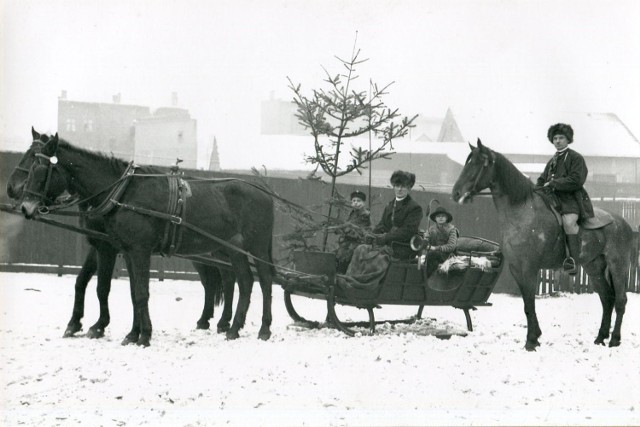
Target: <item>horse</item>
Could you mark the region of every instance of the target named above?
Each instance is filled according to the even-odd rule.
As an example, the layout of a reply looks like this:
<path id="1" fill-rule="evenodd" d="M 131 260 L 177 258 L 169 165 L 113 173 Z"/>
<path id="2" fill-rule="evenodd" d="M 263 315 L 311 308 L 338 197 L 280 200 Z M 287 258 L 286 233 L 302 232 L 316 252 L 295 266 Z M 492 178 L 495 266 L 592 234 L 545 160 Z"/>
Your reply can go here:
<path id="1" fill-rule="evenodd" d="M 269 194 L 253 185 L 239 180 L 217 183 L 195 180 L 189 185 L 189 199 L 190 209 L 186 211 L 182 225 L 178 255 L 198 255 L 208 253 L 223 253 L 231 262 L 240 290 L 236 314 L 226 335 L 228 339 L 236 339 L 245 322 L 253 281 L 248 256 L 254 259 L 263 295 L 263 317 L 258 337 L 265 340 L 270 337 L 271 311 L 271 293 L 273 274 L 271 251 L 273 223 L 273 200 Z M 135 312 L 132 329 L 123 341 L 149 347 L 152 329 L 148 307 L 150 255 L 159 250 L 166 222 L 176 220 L 163 213 L 166 208 L 169 186 L 166 174 L 153 174 L 151 169 L 142 168 L 142 174 L 132 174 L 124 191 L 117 200 L 106 200 L 115 205 L 104 217 L 104 230 L 118 250 L 124 254 L 130 275 Z M 92 210 L 100 207 L 109 196 L 106 191 L 126 179 L 125 172 L 130 170 L 129 165 L 122 160 L 78 147 L 58 138 L 57 133 L 36 154 L 38 161 L 33 163 L 25 186 L 21 209 L 27 219 L 33 218 L 44 201 L 57 197 L 65 191 L 78 195 Z"/>
<path id="2" fill-rule="evenodd" d="M 521 292 L 527 321 L 526 350 L 531 351 L 540 345 L 539 339 L 541 332 L 535 309 L 535 296 L 539 269 L 556 269 L 561 267 L 565 254 L 565 239 L 562 225 L 541 194 L 536 191 L 532 182 L 524 175 L 503 155 L 487 147 L 478 139 L 476 148 L 470 144 L 471 152 L 452 190 L 452 199 L 460 204 L 464 204 L 485 189 L 489 188 L 498 214 L 498 218 L 502 232 L 503 252 L 511 273 Z M 595 229 L 580 227 L 581 251 L 576 260 L 583 267 L 599 296 L 603 309 L 600 327 L 594 343 L 601 345 L 609 338 L 612 314 L 615 306 L 616 319 L 609 343 L 610 348 L 621 344 L 621 327 L 627 300 L 626 292 L 627 274 L 634 262 L 632 255 L 632 228 L 621 216 L 595 208 L 598 214 L 608 216 L 609 224 Z"/>
<path id="3" fill-rule="evenodd" d="M 96 323 L 89 328 L 86 335 L 90 338 L 100 338 L 104 336 L 105 329 L 110 322 L 110 315 L 108 303 L 108 298 L 110 291 L 112 274 L 118 252 L 110 243 L 104 240 L 86 236 L 90 247 L 75 282 L 74 304 L 71 317 L 64 332 L 63 337 L 73 337 L 78 332 L 82 330 L 81 320 L 84 316 L 84 305 L 86 289 L 93 275 L 98 272 L 97 295 L 99 301 L 100 315 Z M 213 318 L 214 306 L 224 301 L 224 308 L 222 316 L 217 325 L 217 332 L 225 332 L 229 330 L 232 313 L 232 307 L 235 277 L 229 269 L 221 269 L 193 261 L 193 265 L 200 277 L 205 292 L 204 305 L 202 313 L 196 324 L 196 329 L 210 329 L 209 319 Z M 10 198 L 16 201 L 21 201 L 23 194 L 23 189 L 30 169 L 35 160 L 35 155 L 50 138 L 47 134 L 39 134 L 32 126 L 32 145 L 22 157 L 17 165 L 13 170 L 7 182 L 7 193 Z M 84 215 L 87 210 L 86 204 L 80 204 L 80 225 L 90 230 L 104 233 L 104 221 L 101 217 Z M 160 170 L 151 169 L 160 174 Z"/>

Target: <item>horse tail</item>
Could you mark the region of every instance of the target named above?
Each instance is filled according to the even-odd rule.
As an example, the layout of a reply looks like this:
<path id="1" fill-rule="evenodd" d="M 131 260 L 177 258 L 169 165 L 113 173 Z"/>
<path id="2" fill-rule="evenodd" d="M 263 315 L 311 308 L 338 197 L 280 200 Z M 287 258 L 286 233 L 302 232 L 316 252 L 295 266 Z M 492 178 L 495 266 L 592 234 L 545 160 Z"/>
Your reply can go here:
<path id="1" fill-rule="evenodd" d="M 268 245 L 268 260 L 272 276 L 275 276 L 276 272 L 275 267 L 273 260 L 273 237 L 271 234 Z"/>
<path id="2" fill-rule="evenodd" d="M 224 302 L 224 279 L 220 276 L 216 280 L 212 280 L 213 285 L 211 291 L 212 291 L 212 295 L 214 306 L 221 306 Z"/>
<path id="3" fill-rule="evenodd" d="M 202 284 L 205 289 L 205 294 L 214 306 L 220 306 L 224 301 L 224 276 L 221 272 L 218 267 L 214 267 L 210 265 L 200 264 L 202 263 L 192 262 L 198 272 Z M 235 275 L 234 280 L 235 282 Z"/>

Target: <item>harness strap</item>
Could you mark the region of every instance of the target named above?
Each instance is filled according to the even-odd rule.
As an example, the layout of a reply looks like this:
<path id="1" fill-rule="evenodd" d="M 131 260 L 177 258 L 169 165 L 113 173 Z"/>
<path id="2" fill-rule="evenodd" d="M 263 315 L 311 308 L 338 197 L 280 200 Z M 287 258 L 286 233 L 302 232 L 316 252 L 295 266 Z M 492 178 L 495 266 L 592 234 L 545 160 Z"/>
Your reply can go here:
<path id="1" fill-rule="evenodd" d="M 134 206 L 114 201 L 117 206 L 126 209 L 142 214 L 172 221 L 189 229 L 201 235 L 210 239 L 224 247 L 238 253 L 242 254 L 255 261 L 266 263 L 271 265 L 270 263 L 257 257 L 250 253 L 194 225 L 185 222 L 183 223 L 181 217 L 160 212 L 144 208 Z"/>
<path id="2" fill-rule="evenodd" d="M 168 186 L 168 203 L 166 212 L 170 214 L 174 215 L 176 210 L 178 195 L 178 186 L 177 182 L 178 178 L 176 175 L 172 174 L 167 176 Z M 175 229 L 175 224 L 169 220 L 166 224 L 162 242 L 161 247 L 161 254 L 164 256 L 167 251 L 166 255 L 171 256 L 171 247 L 165 252 L 165 248 L 169 245 L 169 235 L 172 228 Z"/>
<path id="3" fill-rule="evenodd" d="M 186 214 L 186 203 L 187 199 L 190 195 L 190 190 L 187 183 L 177 174 L 167 175 L 169 186 L 169 197 L 167 211 L 173 218 L 178 218 L 178 220 L 171 220 L 167 222 L 163 239 L 161 246 L 161 255 L 170 257 L 174 255 L 178 250 L 182 241 L 182 228 L 179 226 L 183 224 Z"/>
<path id="4" fill-rule="evenodd" d="M 185 223 L 186 215 L 187 199 L 191 196 L 191 192 L 189 186 L 184 180 L 180 179 L 180 196 L 178 200 L 178 205 L 177 209 L 176 214 L 180 216 L 182 220 L 180 224 Z M 174 227 L 173 240 L 174 244 L 171 246 L 172 253 L 178 250 L 182 241 L 182 228 L 176 226 Z"/>
<path id="5" fill-rule="evenodd" d="M 104 216 L 110 212 L 116 205 L 115 203 L 122 197 L 130 181 L 132 176 L 136 173 L 136 169 L 139 167 L 132 162 L 130 162 L 118 183 L 111 191 L 100 205 L 93 209 L 87 211 L 87 215 L 96 216 Z"/>

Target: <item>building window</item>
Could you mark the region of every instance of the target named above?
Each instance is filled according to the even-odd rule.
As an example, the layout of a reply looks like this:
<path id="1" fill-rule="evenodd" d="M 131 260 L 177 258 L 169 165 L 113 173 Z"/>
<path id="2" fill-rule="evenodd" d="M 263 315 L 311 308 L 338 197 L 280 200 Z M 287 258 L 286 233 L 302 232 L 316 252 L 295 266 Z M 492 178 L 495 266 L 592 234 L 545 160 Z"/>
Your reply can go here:
<path id="1" fill-rule="evenodd" d="M 84 124 L 84 131 L 87 132 L 93 132 L 93 120 L 86 120 Z"/>
<path id="2" fill-rule="evenodd" d="M 76 130 L 76 126 L 75 119 L 66 119 L 66 131 L 71 132 L 75 132 Z"/>

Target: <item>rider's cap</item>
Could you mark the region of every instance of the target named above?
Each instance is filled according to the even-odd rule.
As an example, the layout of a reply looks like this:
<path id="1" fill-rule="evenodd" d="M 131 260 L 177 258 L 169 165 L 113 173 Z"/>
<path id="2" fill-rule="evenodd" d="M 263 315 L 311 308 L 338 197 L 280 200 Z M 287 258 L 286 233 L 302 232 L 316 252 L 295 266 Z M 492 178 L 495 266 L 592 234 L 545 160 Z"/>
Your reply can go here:
<path id="1" fill-rule="evenodd" d="M 558 123 L 551 126 L 547 132 L 547 136 L 550 142 L 553 142 L 553 137 L 556 135 L 564 135 L 568 139 L 569 143 L 573 143 L 573 135 L 574 133 L 572 128 L 570 125 L 562 123 Z"/>

